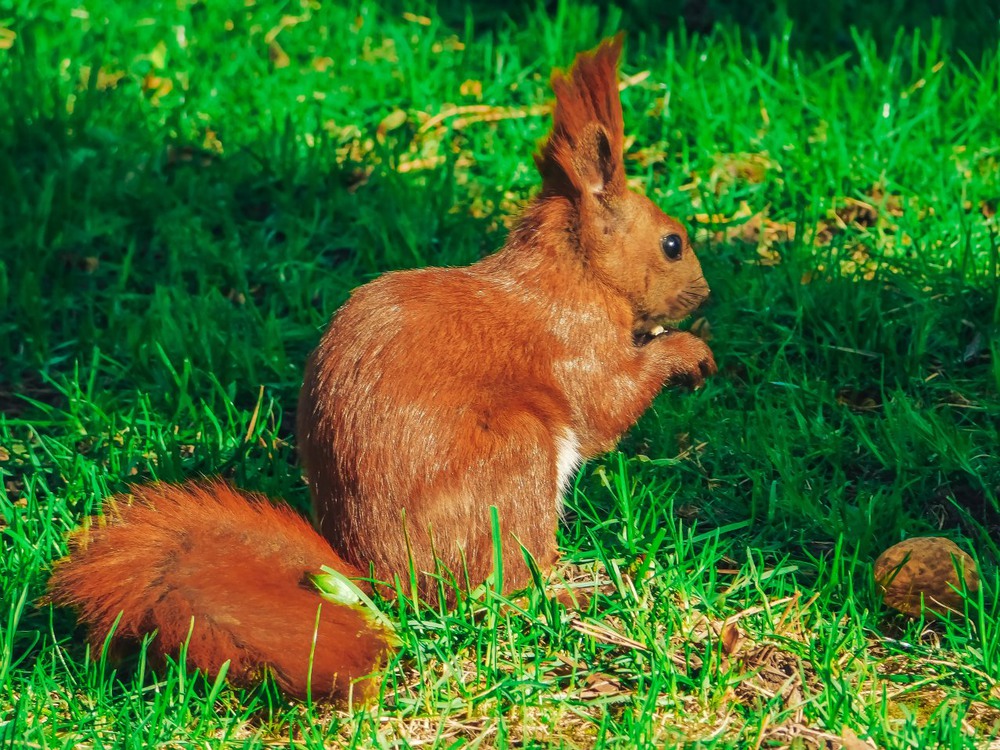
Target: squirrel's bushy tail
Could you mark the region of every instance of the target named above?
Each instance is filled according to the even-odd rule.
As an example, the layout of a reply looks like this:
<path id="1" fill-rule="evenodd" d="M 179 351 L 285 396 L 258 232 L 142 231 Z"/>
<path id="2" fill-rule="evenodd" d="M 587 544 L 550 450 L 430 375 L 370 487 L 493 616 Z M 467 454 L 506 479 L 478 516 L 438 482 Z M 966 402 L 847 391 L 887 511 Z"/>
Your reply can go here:
<path id="1" fill-rule="evenodd" d="M 378 689 L 377 680 L 354 681 L 375 671 L 390 651 L 387 632 L 369 618 L 367 609 L 323 600 L 311 579 L 325 565 L 353 578 L 361 573 L 338 557 L 308 522 L 287 506 L 271 504 L 265 497 L 243 494 L 219 481 L 178 485 L 158 484 L 133 488 L 131 494 L 108 499 L 102 516 L 70 538 L 70 555 L 57 563 L 49 585 L 49 597 L 55 604 L 73 607 L 88 627 L 90 644 L 99 652 L 121 613 L 109 645 L 113 655 L 137 645 L 145 634 L 157 632 L 149 647 L 153 657 L 175 656 L 187 641 L 187 664 L 214 676 L 229 660 L 228 679 L 237 686 L 251 686 L 269 669 L 282 689 L 293 697 L 346 701 L 350 695 L 362 701 Z"/>

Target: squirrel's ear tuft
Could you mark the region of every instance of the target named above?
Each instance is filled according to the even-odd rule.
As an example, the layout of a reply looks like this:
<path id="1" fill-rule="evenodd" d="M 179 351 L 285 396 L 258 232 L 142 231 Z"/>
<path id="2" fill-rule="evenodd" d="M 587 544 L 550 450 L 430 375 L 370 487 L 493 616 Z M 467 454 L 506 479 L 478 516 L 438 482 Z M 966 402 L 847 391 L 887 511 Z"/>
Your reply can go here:
<path id="1" fill-rule="evenodd" d="M 606 199 L 626 189 L 623 160 L 624 130 L 617 73 L 624 35 L 620 33 L 603 42 L 593 51 L 579 54 L 569 72 L 554 71 L 551 82 L 556 98 L 552 129 L 535 160 L 543 180 L 543 193 L 566 195 L 575 199 L 586 195 Z"/>

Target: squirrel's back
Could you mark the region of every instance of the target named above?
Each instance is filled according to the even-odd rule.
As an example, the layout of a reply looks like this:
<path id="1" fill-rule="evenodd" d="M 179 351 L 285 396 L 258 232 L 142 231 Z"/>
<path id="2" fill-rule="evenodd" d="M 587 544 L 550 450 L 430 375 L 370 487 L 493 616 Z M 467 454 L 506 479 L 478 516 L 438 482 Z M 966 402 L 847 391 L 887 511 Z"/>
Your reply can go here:
<path id="1" fill-rule="evenodd" d="M 364 610 L 323 600 L 310 579 L 324 564 L 350 577 L 360 573 L 337 556 L 323 538 L 291 508 L 238 492 L 221 481 L 134 487 L 131 495 L 109 499 L 102 519 L 71 537 L 71 556 L 57 564 L 49 589 L 52 601 L 77 609 L 80 621 L 89 626 L 89 641 L 97 652 L 114 627 L 110 648 L 117 653 L 140 642 L 144 635 L 157 631 L 149 647 L 153 657 L 175 656 L 186 641 L 187 664 L 214 675 L 229 661 L 228 680 L 243 687 L 254 683 L 269 669 L 282 689 L 293 696 L 337 699 L 365 698 L 378 684 L 370 681 L 351 683 L 376 669 L 389 650 L 385 633 L 367 619 Z"/>

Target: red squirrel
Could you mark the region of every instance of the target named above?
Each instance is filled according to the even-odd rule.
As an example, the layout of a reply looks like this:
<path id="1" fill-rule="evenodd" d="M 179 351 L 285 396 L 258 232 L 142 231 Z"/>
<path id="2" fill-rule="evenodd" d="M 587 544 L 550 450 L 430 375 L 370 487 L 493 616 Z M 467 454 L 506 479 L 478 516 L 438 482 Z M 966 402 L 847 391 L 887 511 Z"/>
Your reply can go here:
<path id="1" fill-rule="evenodd" d="M 370 695 L 372 682 L 353 683 L 376 670 L 391 651 L 390 636 L 353 607 L 323 601 L 309 579 L 325 564 L 352 578 L 372 570 L 379 581 L 406 580 L 416 570 L 421 595 L 434 598 L 434 573 L 476 586 L 494 571 L 490 505 L 497 509 L 501 532 L 504 590 L 518 590 L 531 581 L 522 546 L 544 572 L 557 561 L 556 533 L 564 493 L 580 463 L 612 448 L 669 380 L 698 384 L 717 369 L 705 342 L 669 325 L 693 312 L 709 291 L 683 226 L 626 185 L 623 123 L 617 75 L 622 39 L 621 34 L 578 56 L 569 72 L 551 76 L 556 101 L 551 132 L 535 158 L 543 185 L 499 251 L 467 267 L 391 272 L 359 288 L 335 314 L 306 367 L 297 420 L 299 449 L 310 487 L 317 533 L 287 508 L 239 494 L 223 484 L 142 487 L 107 504 L 104 522 L 72 539 L 70 556 L 57 564 L 49 590 L 54 603 L 76 607 L 98 648 L 123 612 L 110 644 L 118 649 L 156 629 L 153 654 L 174 654 L 189 635 L 187 662 L 212 674 L 228 659 L 230 680 L 249 684 L 269 669 L 289 694 L 339 700 Z"/>
<path id="2" fill-rule="evenodd" d="M 459 581 L 483 582 L 494 566 L 489 506 L 497 506 L 503 539 L 503 583 L 514 590 L 530 581 L 520 545 L 524 546 L 543 570 L 557 560 L 556 533 L 563 493 L 580 463 L 609 450 L 649 405 L 667 380 L 681 378 L 699 382 L 716 367 L 707 344 L 689 333 L 669 331 L 645 341 L 651 332 L 687 315 L 709 294 L 684 228 L 644 196 L 628 190 L 623 160 L 624 129 L 617 77 L 621 36 L 578 58 L 569 74 L 552 76 L 556 100 L 552 131 L 536 158 L 543 185 L 500 251 L 468 267 L 393 272 L 359 288 L 336 314 L 307 365 L 298 414 L 297 439 L 309 482 L 316 525 L 340 555 L 361 568 L 372 562 L 378 579 L 407 578 L 411 553 L 418 571 L 435 571 L 435 559 Z M 432 579 L 422 577 L 421 593 L 432 595 Z"/>

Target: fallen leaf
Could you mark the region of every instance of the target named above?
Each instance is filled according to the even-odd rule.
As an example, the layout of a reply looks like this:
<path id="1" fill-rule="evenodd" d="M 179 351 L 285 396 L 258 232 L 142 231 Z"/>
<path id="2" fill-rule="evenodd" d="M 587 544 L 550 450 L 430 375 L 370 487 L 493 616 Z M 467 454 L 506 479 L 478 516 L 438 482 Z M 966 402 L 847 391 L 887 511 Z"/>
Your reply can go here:
<path id="1" fill-rule="evenodd" d="M 265 35 L 265 43 L 270 44 L 275 41 L 278 35 L 285 29 L 309 20 L 311 16 L 307 13 L 301 16 L 296 16 L 286 15 L 282 16 L 277 26 L 270 29 Z"/>
<path id="2" fill-rule="evenodd" d="M 441 155 L 406 160 L 401 160 L 397 165 L 396 172 L 403 173 L 433 169 L 441 165 L 446 161 L 446 157 Z"/>
<path id="3" fill-rule="evenodd" d="M 622 694 L 626 692 L 623 684 L 612 676 L 602 673 L 591 673 L 586 676 L 584 686 L 580 693 L 580 698 L 596 698 Z"/>
<path id="4" fill-rule="evenodd" d="M 0 50 L 8 50 L 12 48 L 17 36 L 16 32 L 11 29 L 3 27 L 0 27 Z"/>
<path id="5" fill-rule="evenodd" d="M 380 143 L 385 141 L 385 137 L 387 133 L 400 127 L 406 123 L 408 118 L 407 112 L 401 109 L 396 109 L 381 120 L 376 131 L 376 136 Z"/>
<path id="6" fill-rule="evenodd" d="M 482 85 L 481 81 L 470 79 L 463 82 L 460 86 L 460 92 L 462 96 L 469 96 L 477 98 L 477 99 L 482 97 Z"/>
<path id="7" fill-rule="evenodd" d="M 842 729 L 841 738 L 842 746 L 843 750 L 878 750 L 876 745 L 864 740 L 860 739 L 856 733 L 850 728 L 846 726 Z"/>
<path id="8" fill-rule="evenodd" d="M 150 102 L 153 106 L 157 106 L 162 98 L 171 92 L 173 88 L 173 81 L 169 78 L 161 77 L 156 75 L 150 71 L 143 77 L 142 87 L 144 92 L 151 93 Z"/>
<path id="9" fill-rule="evenodd" d="M 735 622 L 726 622 L 723 625 L 719 636 L 724 653 L 731 656 L 737 653 L 744 640 L 745 640 L 738 626 Z"/>
<path id="10" fill-rule="evenodd" d="M 206 130 L 206 132 L 202 146 L 206 151 L 217 154 L 223 154 L 223 145 L 216 132 L 210 128 Z"/>
<path id="11" fill-rule="evenodd" d="M 709 180 L 717 189 L 722 186 L 727 186 L 738 182 L 743 183 L 759 184 L 764 182 L 769 172 L 779 169 L 779 165 L 771 159 L 767 152 L 752 153 L 742 152 L 727 154 L 716 154 L 714 158 L 715 163 L 709 173 Z"/>
<path id="12" fill-rule="evenodd" d="M 461 51 L 465 49 L 465 44 L 459 40 L 456 36 L 451 36 L 443 42 L 435 42 L 432 46 L 432 52 L 435 54 L 440 54 L 444 51 Z"/>
<path id="13" fill-rule="evenodd" d="M 94 83 L 95 89 L 101 91 L 116 88 L 121 79 L 125 77 L 125 72 L 121 70 L 110 70 L 104 67 L 98 69 Z M 91 80 L 92 68 L 89 66 L 81 66 L 80 71 L 80 80 L 78 88 L 84 90 L 89 87 Z"/>
<path id="14" fill-rule="evenodd" d="M 334 62 L 332 58 L 327 56 L 312 59 L 311 67 L 318 72 L 324 72 L 332 66 Z"/>
<path id="15" fill-rule="evenodd" d="M 402 15 L 403 19 L 409 22 L 424 26 L 430 26 L 432 23 L 432 19 L 426 16 L 416 14 L 409 12 L 404 12 Z"/>
<path id="16" fill-rule="evenodd" d="M 280 69 L 288 67 L 291 61 L 288 55 L 276 41 L 271 41 L 268 46 L 269 58 L 275 69 Z"/>

